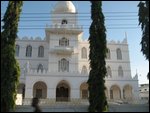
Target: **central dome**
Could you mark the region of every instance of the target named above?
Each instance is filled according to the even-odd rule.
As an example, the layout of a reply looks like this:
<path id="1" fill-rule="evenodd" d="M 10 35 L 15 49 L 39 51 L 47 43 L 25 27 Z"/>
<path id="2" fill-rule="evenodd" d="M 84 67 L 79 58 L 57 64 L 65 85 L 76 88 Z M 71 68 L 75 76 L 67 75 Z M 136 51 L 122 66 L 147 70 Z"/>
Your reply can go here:
<path id="1" fill-rule="evenodd" d="M 59 1 L 55 6 L 53 12 L 54 13 L 76 13 L 76 11 L 75 7 L 71 1 Z"/>

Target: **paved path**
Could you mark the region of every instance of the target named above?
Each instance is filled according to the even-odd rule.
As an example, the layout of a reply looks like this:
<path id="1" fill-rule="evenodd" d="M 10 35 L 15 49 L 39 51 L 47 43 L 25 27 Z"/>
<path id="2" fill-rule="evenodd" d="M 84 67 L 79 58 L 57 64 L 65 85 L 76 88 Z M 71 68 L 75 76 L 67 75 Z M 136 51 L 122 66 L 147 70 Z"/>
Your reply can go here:
<path id="1" fill-rule="evenodd" d="M 118 105 L 120 104 L 116 105 L 118 104 L 109 104 L 109 112 L 149 112 L 149 104 L 142 104 L 138 105 L 124 104 Z M 42 111 L 45 112 L 85 112 L 89 111 L 86 109 L 88 109 L 88 105 L 66 105 L 62 104 L 64 105 L 50 106 L 41 106 Z M 30 106 L 17 106 L 16 112 L 32 112 L 34 109 Z"/>
<path id="2" fill-rule="evenodd" d="M 113 104 L 109 105 L 109 108 L 110 112 L 149 112 L 149 104 L 124 104 L 118 105 Z"/>
<path id="3" fill-rule="evenodd" d="M 41 110 L 44 112 L 87 112 L 88 110 L 87 111 L 88 106 L 86 105 L 80 105 L 76 106 L 70 105 L 59 105 L 55 106 L 40 106 Z M 16 108 L 16 112 L 32 112 L 34 109 L 30 106 L 17 106 Z"/>

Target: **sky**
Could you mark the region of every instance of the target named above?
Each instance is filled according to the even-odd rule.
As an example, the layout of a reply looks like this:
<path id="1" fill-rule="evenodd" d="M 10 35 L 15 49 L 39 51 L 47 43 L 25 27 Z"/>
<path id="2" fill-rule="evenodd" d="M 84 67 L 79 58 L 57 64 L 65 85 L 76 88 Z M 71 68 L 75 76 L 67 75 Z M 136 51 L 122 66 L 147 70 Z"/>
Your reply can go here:
<path id="1" fill-rule="evenodd" d="M 143 55 L 141 51 L 141 47 L 140 43 L 142 34 L 141 28 L 138 24 L 138 9 L 137 4 L 138 6 L 139 1 L 103 1 L 102 4 L 102 10 L 105 17 L 105 24 L 107 31 L 106 30 L 107 40 L 109 41 L 113 40 L 121 42 L 126 36 L 127 38 L 129 50 L 130 61 L 131 69 L 131 73 L 132 77 L 135 76 L 136 72 L 137 72 L 139 80 L 139 84 L 149 83 L 149 82 L 146 76 L 149 70 L 149 64 L 148 62 Z M 47 23 L 49 25 L 51 24 L 50 19 L 50 14 L 55 5 L 57 1 L 24 1 L 23 7 L 22 8 L 22 12 L 20 20 L 19 25 L 18 37 L 24 37 L 24 36 L 36 38 L 34 37 L 40 37 L 44 38 L 45 36 L 45 31 L 44 29 Z M 88 29 L 91 23 L 90 12 L 91 5 L 89 1 L 72 1 L 75 6 L 78 13 L 78 23 L 79 25 L 83 25 L 84 34 L 83 35 L 83 39 L 87 40 L 89 36 L 89 31 Z M 3 16 L 5 12 L 7 5 L 8 1 L 1 1 L 1 20 Z M 32 20 L 41 20 L 39 21 L 30 21 Z M 27 29 L 30 27 L 31 28 L 32 27 L 33 29 Z M 30 20 L 28 21 L 22 21 L 24 20 Z M 35 28 L 39 28 L 38 29 L 34 29 Z M 2 21 L 1 24 L 3 24 Z"/>

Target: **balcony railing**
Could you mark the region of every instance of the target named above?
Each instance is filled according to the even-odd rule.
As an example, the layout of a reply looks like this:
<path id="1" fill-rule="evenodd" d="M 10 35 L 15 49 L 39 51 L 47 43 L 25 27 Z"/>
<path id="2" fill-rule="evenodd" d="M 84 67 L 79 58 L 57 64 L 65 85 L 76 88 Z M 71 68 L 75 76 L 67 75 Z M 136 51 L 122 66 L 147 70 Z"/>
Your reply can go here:
<path id="1" fill-rule="evenodd" d="M 75 51 L 74 50 L 72 46 L 56 46 L 50 50 L 50 52 L 60 54 L 71 54 Z"/>
<path id="2" fill-rule="evenodd" d="M 55 25 L 46 25 L 46 28 L 64 28 L 71 29 L 76 30 L 74 29 L 78 30 L 82 30 L 84 28 L 82 26 L 71 24 L 60 24 L 62 25 L 58 24 L 53 24 Z"/>

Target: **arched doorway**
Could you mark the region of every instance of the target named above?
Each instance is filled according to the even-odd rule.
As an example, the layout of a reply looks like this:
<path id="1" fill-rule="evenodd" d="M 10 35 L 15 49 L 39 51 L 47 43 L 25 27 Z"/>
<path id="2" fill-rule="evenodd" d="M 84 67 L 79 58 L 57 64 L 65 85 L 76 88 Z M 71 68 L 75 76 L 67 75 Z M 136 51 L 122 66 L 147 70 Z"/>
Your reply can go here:
<path id="1" fill-rule="evenodd" d="M 33 97 L 35 97 L 45 99 L 47 96 L 47 87 L 45 83 L 41 81 L 37 82 L 36 82 L 33 87 Z"/>
<path id="2" fill-rule="evenodd" d="M 80 95 L 81 99 L 88 99 L 88 84 L 84 82 L 84 84 L 83 82 L 80 86 Z"/>
<path id="3" fill-rule="evenodd" d="M 125 85 L 123 88 L 123 98 L 129 100 L 132 98 L 132 86 L 128 85 Z"/>
<path id="4" fill-rule="evenodd" d="M 59 82 L 56 88 L 56 101 L 69 101 L 70 99 L 70 88 L 68 83 L 64 80 L 60 82 Z"/>
<path id="5" fill-rule="evenodd" d="M 111 85 L 110 92 L 110 99 L 118 100 L 121 99 L 121 91 L 118 85 L 113 85 L 112 87 Z"/>

